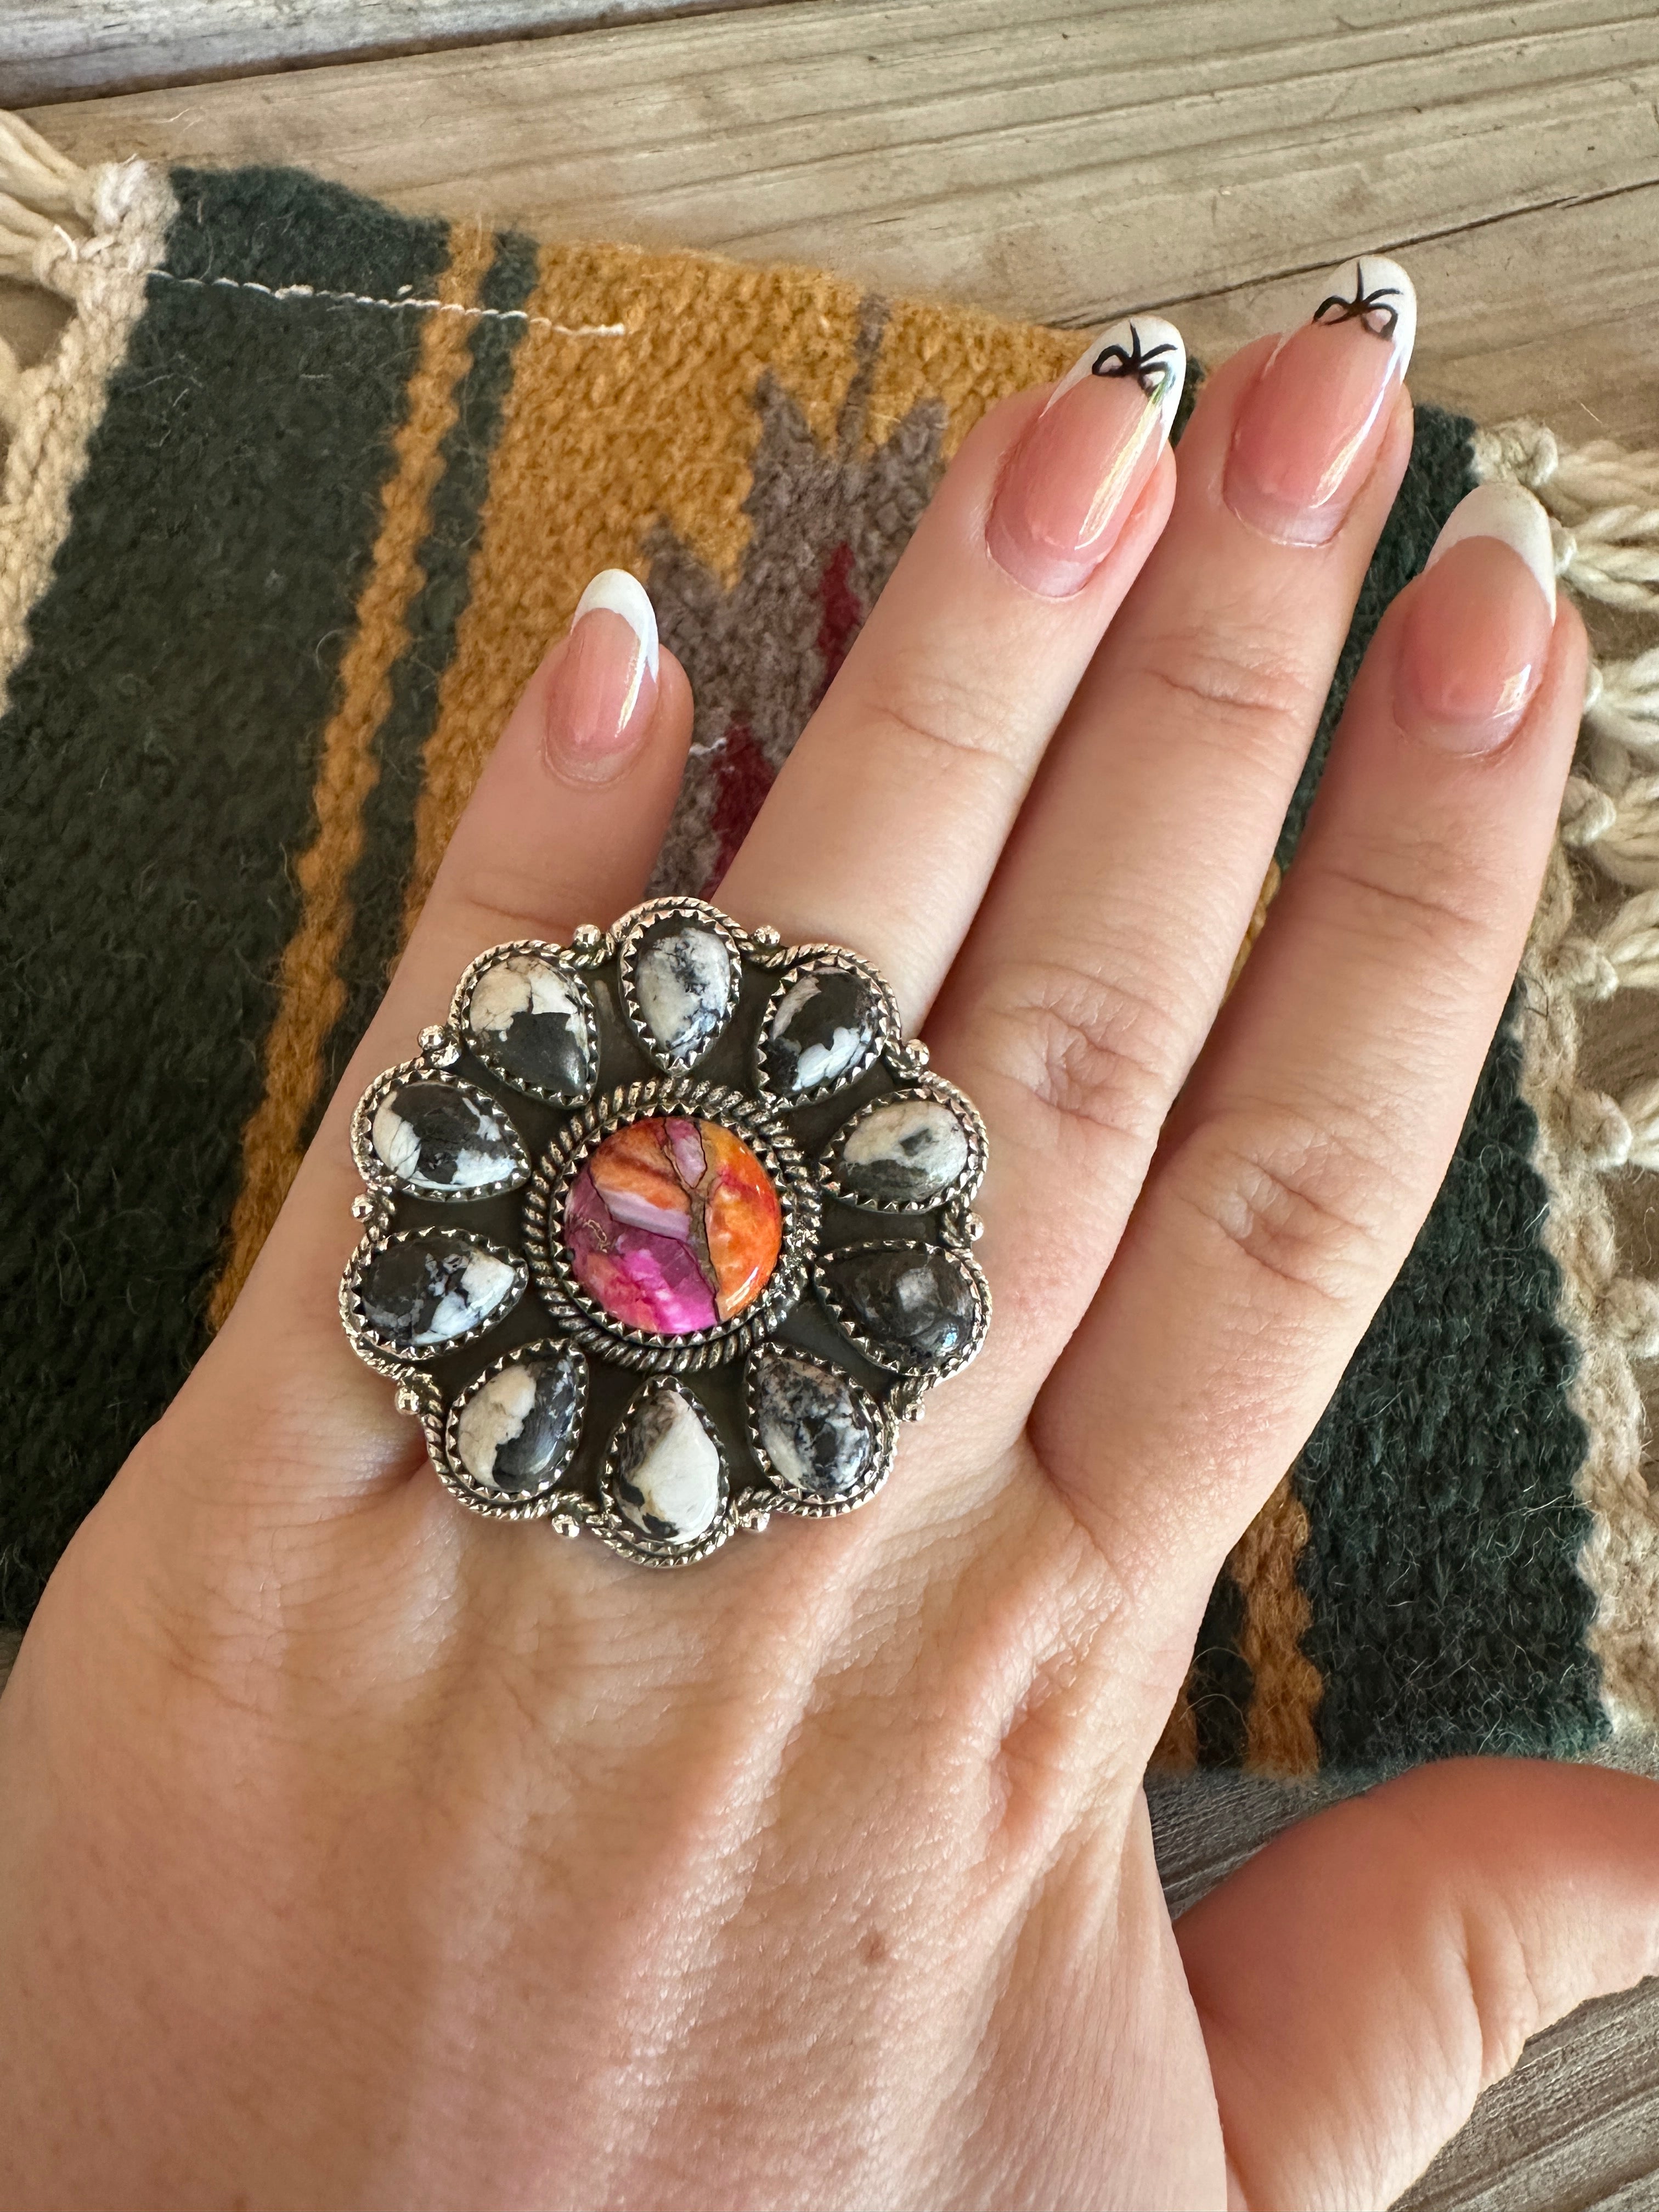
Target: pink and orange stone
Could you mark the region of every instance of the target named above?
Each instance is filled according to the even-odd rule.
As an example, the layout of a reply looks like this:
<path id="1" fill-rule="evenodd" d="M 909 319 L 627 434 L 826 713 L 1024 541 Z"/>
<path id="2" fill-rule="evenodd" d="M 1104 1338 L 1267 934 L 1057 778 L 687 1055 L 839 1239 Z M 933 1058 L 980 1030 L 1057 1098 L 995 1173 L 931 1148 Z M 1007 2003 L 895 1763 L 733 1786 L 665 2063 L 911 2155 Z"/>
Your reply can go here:
<path id="1" fill-rule="evenodd" d="M 782 1218 L 775 1188 L 752 1150 L 728 1129 L 711 1121 L 658 1116 L 630 1124 L 602 1140 L 572 1184 L 565 1212 L 564 1240 L 576 1280 L 617 1322 L 658 1334 L 680 1336 L 710 1328 L 740 1314 L 761 1294 L 774 1272 L 781 1247 Z"/>

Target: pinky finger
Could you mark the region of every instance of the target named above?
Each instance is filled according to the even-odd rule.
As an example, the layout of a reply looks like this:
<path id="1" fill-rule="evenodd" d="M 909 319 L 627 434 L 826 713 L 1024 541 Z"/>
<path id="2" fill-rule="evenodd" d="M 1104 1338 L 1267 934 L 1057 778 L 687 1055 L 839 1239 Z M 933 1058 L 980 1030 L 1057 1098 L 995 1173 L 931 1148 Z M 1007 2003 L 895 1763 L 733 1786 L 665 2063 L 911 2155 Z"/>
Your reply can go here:
<path id="1" fill-rule="evenodd" d="M 1430 566 L 1389 610 L 1357 682 L 1304 841 L 1253 957 L 1179 1104 L 1115 1263 L 1038 1409 L 1038 1444 L 1075 1507 L 1152 1601 L 1147 1616 L 1164 1635 L 1194 1615 L 1220 1560 L 1303 1446 L 1415 1238 L 1443 1178 L 1518 963 L 1549 848 L 1583 698 L 1585 641 L 1576 612 L 1555 606 L 1547 523 L 1528 494 L 1492 486 L 1471 495 L 1451 517 Z"/>

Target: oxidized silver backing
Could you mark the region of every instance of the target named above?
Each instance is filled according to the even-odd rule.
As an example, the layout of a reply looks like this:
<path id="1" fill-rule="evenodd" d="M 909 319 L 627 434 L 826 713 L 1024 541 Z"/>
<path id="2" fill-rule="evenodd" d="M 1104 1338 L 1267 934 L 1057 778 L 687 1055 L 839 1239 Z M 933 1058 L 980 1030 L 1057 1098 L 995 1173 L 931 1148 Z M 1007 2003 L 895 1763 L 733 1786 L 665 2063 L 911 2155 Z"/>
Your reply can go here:
<path id="1" fill-rule="evenodd" d="M 871 964 L 839 945 L 782 945 L 773 930 L 746 932 L 704 901 L 680 898 L 647 902 L 606 932 L 584 926 L 568 946 L 526 939 L 479 954 L 458 983 L 447 1021 L 422 1033 L 418 1053 L 369 1085 L 350 1125 L 353 1155 L 368 1189 L 354 1207 L 365 1232 L 341 1282 L 341 1319 L 359 1357 L 398 1382 L 399 1410 L 420 1417 L 440 1479 L 468 1509 L 496 1519 L 541 1520 L 567 1536 L 586 1531 L 641 1565 L 672 1568 L 710 1555 L 738 1528 L 762 1529 L 774 1512 L 804 1519 L 836 1517 L 867 1502 L 888 1477 L 900 1420 L 920 1418 L 926 1393 L 976 1355 L 990 1321 L 990 1291 L 968 1250 L 980 1226 L 969 1208 L 988 1164 L 984 1123 L 963 1094 L 928 1071 L 925 1047 L 903 1041 L 892 993 Z M 782 1245 L 769 1281 L 750 1305 L 717 1326 L 685 1337 L 659 1334 L 620 1322 L 578 1281 L 562 1239 L 566 1194 L 586 1159 L 614 1131 L 652 1115 L 715 1121 L 742 1138 L 773 1181 L 782 1222 Z M 358 1291 L 363 1268 L 374 1254 L 424 1229 L 465 1233 L 520 1270 L 523 1287 L 485 1322 L 434 1351 L 401 1354 L 368 1325 Z M 526 1164 L 484 1188 L 422 1191 L 391 1175 L 372 1146 L 374 1115 L 392 1089 L 410 1082 L 453 1085 L 515 1134 Z M 461 1416 L 476 1394 L 518 1359 L 571 1352 L 580 1371 L 576 1420 L 536 1489 L 518 1492 L 474 1478 L 460 1457 Z M 948 1357 L 919 1363 L 863 1327 L 824 1279 L 823 1264 L 860 1249 L 943 1253 L 970 1293 L 972 1328 Z M 758 1437 L 757 1376 L 772 1346 L 827 1370 L 874 1446 L 857 1480 L 832 1495 L 799 1490 L 773 1468 Z M 559 969 L 581 1014 L 586 1079 L 574 1096 L 514 1079 L 491 1042 L 468 1027 L 477 980 L 498 960 L 526 954 Z M 708 1523 L 684 1540 L 649 1535 L 617 1503 L 617 1472 L 634 1448 L 632 1420 L 665 1390 L 687 1400 L 718 1455 L 717 1501 Z M 839 1140 L 887 1100 L 930 1098 L 948 1108 L 964 1136 L 962 1170 L 919 1203 L 854 1192 L 836 1172 Z M 769 1084 L 761 1055 L 763 1029 L 799 979 L 826 969 L 851 973 L 866 984 L 873 1019 L 842 1074 L 791 1097 Z M 730 998 L 718 1033 L 680 1054 L 653 1033 L 634 984 L 641 941 L 667 924 L 718 937 L 731 962 Z"/>

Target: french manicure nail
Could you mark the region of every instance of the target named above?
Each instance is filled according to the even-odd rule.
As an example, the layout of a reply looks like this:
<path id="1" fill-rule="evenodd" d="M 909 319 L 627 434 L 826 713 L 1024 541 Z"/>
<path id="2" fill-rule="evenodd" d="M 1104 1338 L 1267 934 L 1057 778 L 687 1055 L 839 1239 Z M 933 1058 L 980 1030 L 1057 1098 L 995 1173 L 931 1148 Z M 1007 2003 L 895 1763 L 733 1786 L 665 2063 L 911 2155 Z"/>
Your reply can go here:
<path id="1" fill-rule="evenodd" d="M 608 568 L 594 577 L 580 597 L 549 690 L 544 749 L 551 766 L 585 781 L 605 781 L 619 773 L 644 737 L 654 709 L 659 657 L 657 624 L 650 599 L 638 580 L 626 571 Z"/>
<path id="2" fill-rule="evenodd" d="M 1453 753 L 1476 754 L 1494 750 L 1515 730 L 1535 692 L 1548 653 L 1557 602 L 1549 520 L 1538 501 L 1519 486 L 1496 483 L 1478 487 L 1459 503 L 1443 526 L 1425 567 L 1436 579 L 1416 587 L 1404 623 L 1395 676 L 1395 720 L 1406 732 Z"/>
<path id="3" fill-rule="evenodd" d="M 1185 379 L 1186 351 L 1179 331 L 1163 319 L 1147 314 L 1121 321 L 1096 337 L 1060 383 L 1012 456 L 993 503 L 986 535 L 991 555 L 1016 581 L 1044 598 L 1066 598 L 1080 588 L 1109 551 L 1169 438 Z"/>
<path id="4" fill-rule="evenodd" d="M 1403 380 L 1414 342 L 1418 307 L 1412 281 L 1398 263 L 1368 254 L 1349 263 L 1324 284 L 1310 321 L 1282 340 L 1242 403 L 1224 476 L 1225 502 L 1243 520 L 1280 543 L 1317 545 L 1334 537 L 1370 467 L 1385 420 L 1385 404 Z"/>

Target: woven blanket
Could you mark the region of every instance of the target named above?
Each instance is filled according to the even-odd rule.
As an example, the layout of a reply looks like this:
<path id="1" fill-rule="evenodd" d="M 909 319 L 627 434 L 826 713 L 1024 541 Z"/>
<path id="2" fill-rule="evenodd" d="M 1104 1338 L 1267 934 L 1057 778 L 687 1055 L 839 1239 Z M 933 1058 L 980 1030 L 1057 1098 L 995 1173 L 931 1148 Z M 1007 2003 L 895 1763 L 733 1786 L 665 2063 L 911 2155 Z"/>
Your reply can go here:
<path id="1" fill-rule="evenodd" d="M 694 754 L 654 888 L 711 891 L 881 587 L 954 448 L 988 405 L 1070 363 L 1079 338 L 953 307 L 872 297 L 833 275 L 603 245 L 557 245 L 396 213 L 294 170 L 76 169 L 19 125 L 0 128 L 0 272 L 55 289 L 71 312 L 57 351 L 25 370 L 0 346 L 0 410 L 9 440 L 0 508 L 0 1129 L 5 1467 L 0 1483 L 0 1607 L 21 1626 L 67 1539 L 234 1302 L 514 697 L 599 568 L 637 573 L 696 692 Z M 1569 1755 L 1659 1716 L 1659 1515 L 1644 1484 L 1636 1360 L 1659 1351 L 1659 1297 L 1620 1261 L 1613 1200 L 1659 1153 L 1659 1085 L 1605 1097 L 1580 1074 L 1580 1018 L 1615 991 L 1659 988 L 1659 655 L 1602 659 L 1531 946 L 1433 1214 L 1316 1432 L 1220 1576 L 1162 1758 L 1293 1774 L 1490 1750 Z M 1292 855 L 1343 690 L 1379 616 L 1474 479 L 1516 477 L 1550 505 L 1566 585 L 1638 626 L 1659 609 L 1659 463 L 1421 408 L 1409 476 L 1374 562 L 1268 890 Z"/>

